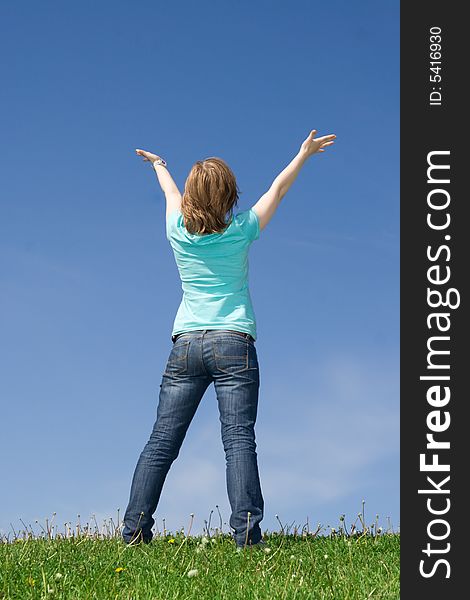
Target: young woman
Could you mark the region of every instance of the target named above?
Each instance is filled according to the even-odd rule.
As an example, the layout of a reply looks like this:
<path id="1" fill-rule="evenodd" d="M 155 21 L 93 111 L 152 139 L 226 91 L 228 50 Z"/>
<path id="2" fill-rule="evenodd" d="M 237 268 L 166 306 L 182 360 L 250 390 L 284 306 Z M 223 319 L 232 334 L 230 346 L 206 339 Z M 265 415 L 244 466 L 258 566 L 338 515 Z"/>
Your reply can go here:
<path id="1" fill-rule="evenodd" d="M 156 510 L 167 473 L 178 455 L 189 425 L 208 386 L 214 382 L 220 415 L 222 440 L 226 458 L 226 484 L 232 512 L 229 521 L 236 547 L 263 543 L 260 525 L 264 512 L 264 503 L 259 478 L 254 427 L 257 415 L 259 384 L 259 368 L 255 342 L 257 337 L 256 322 L 248 285 L 248 253 L 251 244 L 272 218 L 281 201 L 309 157 L 334 143 L 335 134 L 316 138 L 316 130 L 312 130 L 289 165 L 276 177 L 268 191 L 249 209 L 233 215 L 239 192 L 234 174 L 222 159 L 214 157 L 195 162 L 187 178 L 182 196 L 169 172 L 165 161 L 157 155 L 137 148 L 136 153 L 152 164 L 166 198 L 166 234 L 174 253 L 182 284 L 183 296 L 175 318 L 172 333 L 173 344 L 161 382 L 156 421 L 149 439 L 140 456 L 133 476 L 129 503 L 124 516 L 123 538 L 126 543 L 150 542 L 152 538 L 153 515 Z"/>

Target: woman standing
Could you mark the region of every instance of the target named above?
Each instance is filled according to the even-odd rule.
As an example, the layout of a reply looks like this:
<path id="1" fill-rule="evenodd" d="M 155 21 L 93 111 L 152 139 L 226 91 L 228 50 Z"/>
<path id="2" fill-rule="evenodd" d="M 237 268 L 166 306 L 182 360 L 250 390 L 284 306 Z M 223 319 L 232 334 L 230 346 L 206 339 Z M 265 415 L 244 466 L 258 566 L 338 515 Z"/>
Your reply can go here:
<path id="1" fill-rule="evenodd" d="M 227 490 L 232 512 L 229 521 L 235 543 L 239 547 L 263 543 L 260 525 L 265 510 L 258 470 L 254 427 L 257 415 L 259 384 L 259 369 L 255 342 L 257 337 L 256 322 L 248 285 L 248 253 L 251 244 L 268 223 L 307 159 L 334 142 L 335 134 L 316 138 L 316 130 L 312 130 L 289 165 L 276 177 L 268 191 L 249 209 L 233 215 L 239 192 L 234 174 L 222 159 L 213 157 L 194 163 L 187 179 L 182 197 L 162 157 L 137 148 L 136 153 L 152 163 L 166 198 L 166 234 L 174 253 L 182 284 L 183 296 L 174 321 L 172 336 L 173 345 L 162 377 L 156 421 L 149 439 L 140 456 L 133 476 L 129 503 L 124 516 L 123 540 L 127 543 L 150 542 L 152 538 L 153 515 L 156 510 L 167 473 L 178 455 L 189 425 L 208 386 L 214 383 L 219 408 L 222 440 L 225 452 Z"/>

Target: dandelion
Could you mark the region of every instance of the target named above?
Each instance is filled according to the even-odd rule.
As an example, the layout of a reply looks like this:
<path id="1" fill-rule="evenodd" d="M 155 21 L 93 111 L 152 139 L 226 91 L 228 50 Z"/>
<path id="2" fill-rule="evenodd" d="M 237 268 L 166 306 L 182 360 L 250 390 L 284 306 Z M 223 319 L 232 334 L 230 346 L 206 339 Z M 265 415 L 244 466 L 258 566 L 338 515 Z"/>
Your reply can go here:
<path id="1" fill-rule="evenodd" d="M 197 569 L 193 569 L 189 571 L 188 570 L 187 576 L 191 578 L 192 577 L 196 576 L 198 574 L 198 570 Z"/>
<path id="2" fill-rule="evenodd" d="M 268 547 L 267 546 L 264 550 L 265 553 L 270 553 L 271 551 L 272 550 Z"/>
<path id="3" fill-rule="evenodd" d="M 325 554 L 324 557 L 324 559 L 328 559 L 328 554 Z"/>
<path id="4" fill-rule="evenodd" d="M 34 587 L 35 585 L 35 581 L 30 575 L 27 580 L 27 582 L 30 586 Z"/>
<path id="5" fill-rule="evenodd" d="M 117 567 L 115 570 L 116 573 L 119 573 L 125 570 L 125 569 L 121 567 Z"/>
<path id="6" fill-rule="evenodd" d="M 168 543 L 174 544 L 175 543 L 175 539 L 174 538 L 170 538 L 168 541 Z"/>
<path id="7" fill-rule="evenodd" d="M 63 575 L 59 572 L 57 572 L 54 577 L 55 581 L 60 581 L 62 579 Z"/>

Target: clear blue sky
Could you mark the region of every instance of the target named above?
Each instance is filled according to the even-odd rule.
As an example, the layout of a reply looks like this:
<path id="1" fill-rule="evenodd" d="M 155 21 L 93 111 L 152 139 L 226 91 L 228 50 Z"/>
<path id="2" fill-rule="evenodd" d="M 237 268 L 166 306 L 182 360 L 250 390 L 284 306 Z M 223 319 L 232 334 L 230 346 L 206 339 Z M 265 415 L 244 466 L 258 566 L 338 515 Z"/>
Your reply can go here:
<path id="1" fill-rule="evenodd" d="M 3 55 L 1 113 L 0 303 L 1 492 L 0 531 L 22 528 L 20 518 L 35 528 L 55 511 L 57 524 L 115 517 L 126 509 L 133 470 L 154 423 L 161 377 L 171 346 L 171 328 L 182 293 L 173 254 L 165 237 L 164 198 L 150 166 L 134 154 L 138 146 L 164 156 L 180 189 L 194 161 L 214 154 L 231 164 L 242 192 L 238 210 L 249 209 L 296 153 L 310 129 L 338 135 L 335 146 L 311 158 L 285 198 L 273 220 L 250 248 L 250 286 L 258 324 L 257 346 L 261 376 L 257 434 L 260 475 L 266 505 L 262 529 L 278 529 L 277 514 L 283 523 L 336 525 L 341 514 L 353 522 L 365 499 L 368 518 L 399 526 L 399 5 L 398 1 L 366 1 L 156 2 L 44 2 L 2 3 L 0 46 Z M 179 456 L 168 475 L 156 516 L 160 530 L 165 517 L 167 529 L 188 528 L 190 512 L 196 513 L 192 533 L 199 533 L 217 504 L 226 524 L 230 514 L 225 485 L 225 466 L 215 394 L 211 386 L 196 414 Z"/>

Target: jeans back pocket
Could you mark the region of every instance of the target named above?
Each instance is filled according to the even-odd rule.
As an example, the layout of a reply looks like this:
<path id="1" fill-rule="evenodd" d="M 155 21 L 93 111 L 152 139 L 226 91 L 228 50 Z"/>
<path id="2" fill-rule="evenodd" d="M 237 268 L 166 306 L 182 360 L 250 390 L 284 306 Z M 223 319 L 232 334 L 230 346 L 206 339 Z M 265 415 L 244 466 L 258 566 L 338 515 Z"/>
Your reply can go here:
<path id="1" fill-rule="evenodd" d="M 190 340 L 178 339 L 174 343 L 169 356 L 165 370 L 165 374 L 170 376 L 183 374 L 187 372 L 188 366 L 188 355 Z"/>
<path id="2" fill-rule="evenodd" d="M 247 370 L 249 367 L 249 345 L 246 339 L 240 337 L 238 340 L 233 338 L 221 340 L 213 340 L 214 357 L 216 368 L 222 372 L 234 374 Z"/>

